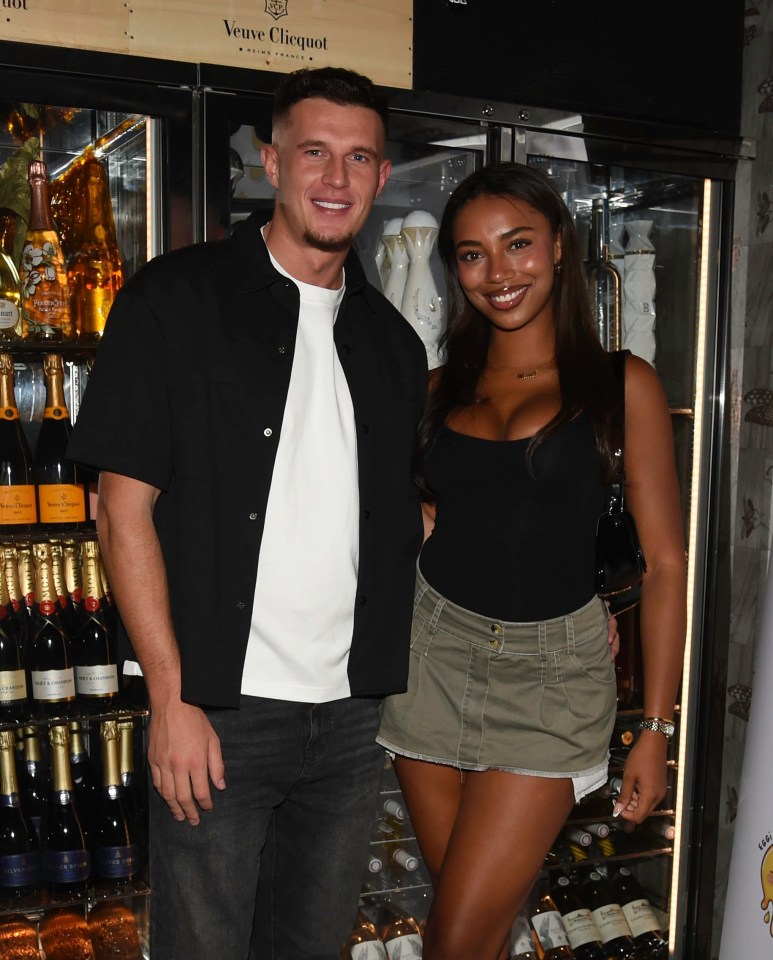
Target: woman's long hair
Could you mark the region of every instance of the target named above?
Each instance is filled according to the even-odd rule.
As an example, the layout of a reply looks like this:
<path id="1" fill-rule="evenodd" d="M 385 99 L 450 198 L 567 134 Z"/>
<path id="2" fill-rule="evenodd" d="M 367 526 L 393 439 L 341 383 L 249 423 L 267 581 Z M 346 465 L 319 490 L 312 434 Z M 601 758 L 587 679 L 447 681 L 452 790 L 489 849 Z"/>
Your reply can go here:
<path id="1" fill-rule="evenodd" d="M 419 428 L 416 468 L 417 480 L 426 491 L 422 475 L 422 461 L 437 432 L 453 409 L 478 403 L 477 384 L 486 364 L 491 330 L 491 322 L 471 306 L 459 285 L 453 231 L 457 215 L 466 204 L 481 196 L 514 199 L 528 204 L 546 217 L 554 236 L 561 239 L 561 268 L 555 274 L 552 294 L 558 376 L 562 403 L 556 416 L 531 439 L 528 449 L 529 458 L 547 437 L 583 410 L 592 427 L 606 479 L 613 473 L 615 444 L 612 416 L 614 386 L 611 370 L 593 322 L 583 260 L 571 214 L 547 177 L 532 167 L 510 162 L 488 165 L 469 175 L 451 194 L 441 220 L 437 246 L 445 270 L 449 321 L 442 341 L 445 363 L 436 373 L 429 401 Z"/>

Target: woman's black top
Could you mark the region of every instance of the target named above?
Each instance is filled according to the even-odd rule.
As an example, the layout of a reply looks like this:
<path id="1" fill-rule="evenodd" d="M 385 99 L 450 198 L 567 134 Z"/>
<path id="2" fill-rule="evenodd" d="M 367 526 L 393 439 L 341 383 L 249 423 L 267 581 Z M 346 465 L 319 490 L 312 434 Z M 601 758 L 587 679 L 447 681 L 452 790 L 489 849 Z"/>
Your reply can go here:
<path id="1" fill-rule="evenodd" d="M 592 430 L 582 414 L 559 428 L 534 451 L 530 467 L 525 458 L 529 440 L 495 441 L 479 439 L 442 427 L 423 463 L 425 481 L 436 497 L 436 525 L 420 556 L 421 573 L 434 589 L 459 606 L 498 620 L 525 622 L 548 619 L 570 613 L 587 603 L 594 594 L 594 549 L 596 522 L 606 498 Z"/>

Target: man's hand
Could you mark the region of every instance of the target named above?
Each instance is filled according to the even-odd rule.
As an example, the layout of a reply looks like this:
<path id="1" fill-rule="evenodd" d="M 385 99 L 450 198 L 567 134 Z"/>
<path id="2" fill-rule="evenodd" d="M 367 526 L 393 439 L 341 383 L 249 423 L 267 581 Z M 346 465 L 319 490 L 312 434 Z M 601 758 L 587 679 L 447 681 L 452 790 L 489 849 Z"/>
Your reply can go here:
<path id="1" fill-rule="evenodd" d="M 148 739 L 148 760 L 154 786 L 165 801 L 175 819 L 179 821 L 187 820 L 192 827 L 200 823 L 200 810 L 209 811 L 214 807 L 210 791 L 209 779 L 218 790 L 225 790 L 224 769 L 219 740 L 203 710 L 196 706 L 178 701 L 151 709 Z"/>

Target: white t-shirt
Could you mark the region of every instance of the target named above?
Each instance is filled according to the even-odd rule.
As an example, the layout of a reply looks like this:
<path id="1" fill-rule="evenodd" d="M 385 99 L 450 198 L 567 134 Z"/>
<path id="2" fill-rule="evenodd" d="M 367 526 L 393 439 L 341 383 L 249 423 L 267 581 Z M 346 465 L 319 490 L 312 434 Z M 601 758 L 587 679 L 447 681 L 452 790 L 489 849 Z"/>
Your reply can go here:
<path id="1" fill-rule="evenodd" d="M 290 276 L 272 257 L 275 268 L 294 282 L 300 291 L 300 308 L 293 365 L 267 507 L 266 519 L 261 544 L 251 626 L 241 688 L 242 694 L 302 702 L 324 702 L 350 696 L 347 666 L 352 637 L 359 554 L 359 496 L 355 423 L 350 391 L 333 342 L 333 327 L 345 288 L 330 290 L 303 283 Z"/>

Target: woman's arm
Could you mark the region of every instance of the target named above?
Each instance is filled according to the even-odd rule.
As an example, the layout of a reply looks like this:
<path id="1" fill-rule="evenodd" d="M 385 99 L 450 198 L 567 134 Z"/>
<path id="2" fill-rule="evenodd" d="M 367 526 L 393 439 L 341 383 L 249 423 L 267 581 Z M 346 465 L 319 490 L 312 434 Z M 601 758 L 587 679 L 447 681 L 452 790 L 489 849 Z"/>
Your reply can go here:
<path id="1" fill-rule="evenodd" d="M 642 586 L 642 596 L 639 614 L 643 664 L 643 716 L 672 720 L 682 672 L 686 625 L 686 559 L 679 491 L 675 462 L 672 423 L 665 394 L 655 370 L 644 360 L 631 355 L 626 362 L 625 470 L 628 508 L 634 516 L 647 566 Z M 629 755 L 615 814 L 637 822 L 643 821 L 665 796 L 667 740 L 661 732 L 642 731 Z"/>

